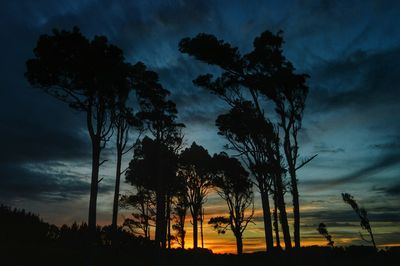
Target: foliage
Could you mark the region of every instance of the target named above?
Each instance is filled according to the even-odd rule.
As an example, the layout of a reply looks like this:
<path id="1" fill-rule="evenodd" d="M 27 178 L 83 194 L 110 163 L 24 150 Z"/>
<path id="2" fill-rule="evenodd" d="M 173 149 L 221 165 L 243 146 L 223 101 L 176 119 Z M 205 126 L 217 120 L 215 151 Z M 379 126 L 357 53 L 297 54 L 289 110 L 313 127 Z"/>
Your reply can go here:
<path id="1" fill-rule="evenodd" d="M 328 242 L 328 245 L 333 247 L 334 243 L 333 239 L 332 241 L 332 236 L 329 234 L 325 224 L 324 223 L 320 223 L 317 229 L 317 230 L 319 233 L 320 234 L 326 238 Z"/>
<path id="2" fill-rule="evenodd" d="M 225 217 L 221 216 L 216 216 L 218 217 L 211 217 L 208 223 L 214 227 L 212 228 L 218 232 L 218 234 L 225 234 L 227 229 L 230 224 L 230 218 Z"/>
<path id="3" fill-rule="evenodd" d="M 358 216 L 360 220 L 360 224 L 361 228 L 367 230 L 370 236 L 371 240 L 371 241 L 366 240 L 362 235 L 360 232 L 361 237 L 364 241 L 368 242 L 372 242 L 373 245 L 376 249 L 376 246 L 372 231 L 367 213 L 367 212 L 365 208 L 360 208 L 355 200 L 353 196 L 347 193 L 342 193 L 342 195 L 343 201 L 351 206 Z"/>

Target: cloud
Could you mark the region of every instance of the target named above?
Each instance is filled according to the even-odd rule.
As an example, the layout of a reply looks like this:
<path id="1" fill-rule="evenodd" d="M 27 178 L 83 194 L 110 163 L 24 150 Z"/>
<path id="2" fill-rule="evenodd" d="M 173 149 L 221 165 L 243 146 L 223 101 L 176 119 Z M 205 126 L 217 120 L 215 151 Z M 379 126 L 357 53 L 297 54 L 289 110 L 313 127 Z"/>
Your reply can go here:
<path id="1" fill-rule="evenodd" d="M 376 160 L 371 164 L 360 169 L 345 175 L 336 178 L 328 179 L 308 180 L 304 180 L 302 183 L 309 186 L 314 190 L 323 190 L 330 189 L 336 186 L 348 183 L 354 183 L 360 179 L 368 177 L 387 169 L 396 165 L 400 164 L 400 153 L 390 153 L 384 155 Z"/>
<path id="2" fill-rule="evenodd" d="M 24 167 L 20 165 L 6 164 L 1 164 L 2 171 L 0 177 L 0 188 L 3 201 L 4 200 L 11 201 L 14 199 L 21 198 L 45 201 L 52 201 L 65 200 L 88 193 L 89 189 L 89 183 L 69 174 L 51 173 L 38 172 Z"/>
<path id="3" fill-rule="evenodd" d="M 321 210 L 317 212 L 302 212 L 302 218 L 306 221 L 323 221 L 323 222 L 333 226 L 338 226 L 337 222 L 340 221 L 340 223 L 346 223 L 359 222 L 357 215 L 352 209 L 344 211 L 345 210 L 328 210 L 330 211 Z M 378 222 L 400 222 L 400 213 L 396 207 L 391 207 L 393 208 L 388 208 L 384 211 L 379 211 L 379 209 L 367 208 L 368 216 L 371 221 Z"/>
<path id="4" fill-rule="evenodd" d="M 314 145 L 315 154 L 316 153 L 341 153 L 345 152 L 345 149 L 341 148 L 336 148 L 330 147 L 326 144 L 324 143 L 320 143 L 322 144 Z"/>
<path id="5" fill-rule="evenodd" d="M 310 93 L 309 106 L 314 111 L 323 111 L 321 112 L 333 111 L 342 108 L 349 108 L 355 111 L 368 110 L 373 110 L 379 112 L 377 117 L 387 110 L 388 105 L 394 107 L 398 105 L 396 99 L 400 96 L 400 92 L 398 89 L 397 80 L 400 69 L 398 62 L 400 55 L 400 47 L 397 47 L 375 52 L 369 52 L 361 50 L 356 51 L 344 58 L 331 62 L 327 62 L 319 65 L 313 75 L 313 84 L 319 84 L 319 90 L 315 89 Z M 385 113 L 386 117 L 389 114 Z"/>
<path id="6" fill-rule="evenodd" d="M 382 187 L 378 187 L 374 186 L 372 189 L 372 191 L 380 192 L 386 194 L 387 196 L 391 196 L 398 197 L 400 196 L 400 183 L 396 183 L 398 184 L 392 184 L 388 186 Z"/>
<path id="7" fill-rule="evenodd" d="M 0 164 L 1 171 L 0 178 L 0 200 L 11 202 L 16 199 L 27 199 L 48 202 L 72 200 L 89 194 L 90 188 L 89 176 L 74 171 L 70 167 L 72 166 L 61 162 L 54 161 L 43 163 L 39 166 L 35 164 L 22 164 L 4 163 Z M 113 190 L 113 185 L 103 181 L 100 186 L 100 193 L 105 193 Z"/>
<path id="8" fill-rule="evenodd" d="M 398 136 L 395 137 L 391 139 L 393 140 L 390 141 L 382 142 L 369 145 L 369 147 L 373 149 L 389 151 L 392 150 L 400 150 L 400 137 Z M 388 138 L 389 140 L 389 137 Z"/>

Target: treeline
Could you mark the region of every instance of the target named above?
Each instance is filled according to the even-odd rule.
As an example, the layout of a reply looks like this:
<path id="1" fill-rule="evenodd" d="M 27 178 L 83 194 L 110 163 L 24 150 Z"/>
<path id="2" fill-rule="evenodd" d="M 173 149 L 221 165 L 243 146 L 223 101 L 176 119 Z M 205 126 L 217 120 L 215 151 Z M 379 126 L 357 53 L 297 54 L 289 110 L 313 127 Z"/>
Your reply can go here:
<path id="1" fill-rule="evenodd" d="M 216 255 L 209 251 L 203 249 L 190 251 L 181 249 L 164 250 L 155 248 L 154 242 L 148 240 L 141 236 L 137 237 L 119 227 L 118 231 L 119 251 L 116 256 L 113 242 L 115 238 L 111 226 L 101 227 L 97 225 L 95 241 L 97 248 L 93 258 L 94 265 L 144 265 L 187 265 L 188 260 L 193 265 L 241 265 L 245 264 L 262 265 L 267 261 L 274 265 L 291 265 L 295 264 L 308 265 L 397 265 L 400 258 L 400 249 L 395 247 L 383 249 L 379 251 L 372 247 L 357 246 L 341 247 L 323 247 L 308 247 L 284 252 L 277 249 L 267 253 L 258 252 L 241 256 L 223 255 Z M 26 265 L 30 264 L 51 265 L 87 265 L 87 253 L 91 246 L 91 240 L 87 224 L 83 223 L 79 225 L 75 223 L 70 226 L 65 225 L 58 227 L 42 221 L 39 216 L 23 210 L 14 209 L 0 204 L 0 251 L 2 265 Z M 321 233 L 329 235 L 324 227 L 320 225 Z"/>
<path id="2" fill-rule="evenodd" d="M 0 245 L 2 248 L 9 247 L 7 248 L 16 247 L 18 248 L 35 246 L 40 247 L 45 246 L 71 248 L 77 249 L 84 248 L 88 246 L 90 236 L 87 223 L 78 224 L 74 222 L 71 226 L 66 225 L 58 226 L 43 221 L 38 215 L 19 209 L 13 209 L 4 205 L 0 205 L 0 219 L 1 223 L 0 230 Z M 128 248 L 140 249 L 153 246 L 151 242 L 141 237 L 137 237 L 119 227 L 117 231 L 120 246 Z M 96 226 L 94 242 L 99 246 L 111 246 L 111 242 L 113 237 L 111 226 Z"/>
<path id="3" fill-rule="evenodd" d="M 206 149 L 195 143 L 185 149 L 183 129 L 185 125 L 177 121 L 178 111 L 174 102 L 169 99 L 170 92 L 162 86 L 157 73 L 148 69 L 142 61 L 134 64 L 127 62 L 121 49 L 109 43 L 105 36 L 96 36 L 91 40 L 87 38 L 75 27 L 72 31 L 54 30 L 51 35 L 40 36 L 32 58 L 27 61 L 26 77 L 32 86 L 39 88 L 84 114 L 92 149 L 91 185 L 88 220 L 88 229 L 94 239 L 96 232 L 96 211 L 98 188 L 101 181 L 100 168 L 107 160 L 102 159 L 102 152 L 107 145 L 115 144 L 116 156 L 115 188 L 111 229 L 116 237 L 118 211 L 120 205 L 133 207 L 133 217 L 124 221 L 124 226 L 150 240 L 151 228 L 155 227 L 154 237 L 156 246 L 163 248 L 170 247 L 173 239 L 185 248 L 185 222 L 189 213 L 193 228 L 193 247 L 198 248 L 199 228 L 202 247 L 203 241 L 204 204 L 211 189 L 215 189 L 227 205 L 227 215 L 223 217 L 213 217 L 209 222 L 220 234 L 230 229 L 236 238 L 238 254 L 243 251 L 242 236 L 254 213 L 253 182 L 261 195 L 266 244 L 267 250 L 284 245 L 287 250 L 292 247 L 292 236 L 296 247 L 300 247 L 300 213 L 297 171 L 317 155 L 300 161 L 298 134 L 300 130 L 308 89 L 306 82 L 308 75 L 297 73 L 291 62 L 284 57 L 282 32 L 274 33 L 266 31 L 254 39 L 252 51 L 241 55 L 238 48 L 211 35 L 200 34 L 193 38 L 185 38 L 178 44 L 181 52 L 220 69 L 221 75 L 202 74 L 193 81 L 195 85 L 205 89 L 220 98 L 230 107 L 230 111 L 215 118 L 218 131 L 228 142 L 227 148 L 238 156 L 230 157 L 224 152 L 211 156 Z M 136 189 L 135 195 L 119 195 L 120 182 L 123 175 Z M 293 235 L 289 229 L 286 198 L 291 194 L 294 218 Z M 133 150 L 133 158 L 126 169 L 122 165 L 122 157 Z"/>

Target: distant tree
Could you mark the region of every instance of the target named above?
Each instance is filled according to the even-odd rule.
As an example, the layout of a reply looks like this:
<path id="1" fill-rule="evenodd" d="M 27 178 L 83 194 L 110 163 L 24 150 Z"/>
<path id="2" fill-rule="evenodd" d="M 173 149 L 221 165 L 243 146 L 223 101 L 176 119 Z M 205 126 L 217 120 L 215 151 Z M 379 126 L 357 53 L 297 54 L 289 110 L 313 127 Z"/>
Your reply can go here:
<path id="1" fill-rule="evenodd" d="M 219 195 L 227 204 L 229 212 L 229 216 L 228 219 L 224 220 L 220 218 L 216 219 L 210 219 L 209 224 L 218 225 L 224 223 L 228 223 L 236 239 L 237 247 L 237 254 L 243 254 L 243 233 L 249 223 L 252 221 L 254 213 L 252 182 L 249 178 L 249 174 L 237 159 L 228 157 L 227 153 L 220 153 L 213 156 L 214 171 L 213 184 Z M 246 215 L 246 213 L 251 206 L 250 214 Z M 216 220 L 219 223 L 215 223 Z"/>
<path id="2" fill-rule="evenodd" d="M 172 227 L 175 232 L 176 232 L 175 237 L 176 240 L 183 250 L 185 247 L 185 238 L 186 234 L 185 225 L 187 210 L 189 205 L 188 204 L 187 195 L 185 190 L 184 193 L 179 193 L 177 196 L 177 202 L 176 202 L 174 211 L 175 211 L 175 222 Z"/>
<path id="3" fill-rule="evenodd" d="M 198 248 L 198 220 L 201 219 L 201 213 L 202 207 L 206 200 L 206 197 L 212 184 L 212 166 L 211 157 L 207 150 L 193 142 L 190 148 L 186 148 L 180 155 L 179 164 L 180 173 L 179 174 L 185 178 L 185 182 L 187 189 L 187 202 L 192 217 L 193 229 L 193 248 Z"/>
<path id="4" fill-rule="evenodd" d="M 367 230 L 370 236 L 371 240 L 371 241 L 366 240 L 362 235 L 360 232 L 360 236 L 364 241 L 368 242 L 372 242 L 373 245 L 376 250 L 376 246 L 374 238 L 370 224 L 366 209 L 362 208 L 359 207 L 357 203 L 354 199 L 353 196 L 347 193 L 342 193 L 342 197 L 345 203 L 349 204 L 356 213 L 358 216 L 360 220 L 360 224 L 361 228 Z"/>
<path id="5" fill-rule="evenodd" d="M 319 233 L 320 234 L 324 237 L 325 237 L 328 242 L 328 245 L 332 247 L 333 247 L 334 243 L 333 239 L 332 241 L 332 236 L 329 234 L 325 224 L 324 223 L 320 223 L 317 229 L 317 230 Z"/>
<path id="6" fill-rule="evenodd" d="M 0 219 L 1 223 L 0 230 L 0 244 L 11 247 L 13 246 L 20 247 L 21 243 L 28 245 L 33 245 L 51 243 L 52 240 L 58 239 L 58 230 L 54 230 L 54 227 L 45 222 L 37 215 L 24 210 L 12 209 L 1 204 L 0 207 Z"/>
<path id="7" fill-rule="evenodd" d="M 88 223 L 89 228 L 93 233 L 96 229 L 96 207 L 99 179 L 99 168 L 104 161 L 100 162 L 101 151 L 105 146 L 110 137 L 111 123 L 109 110 L 114 106 L 117 94 L 128 91 L 130 87 L 129 81 L 130 77 L 130 65 L 124 62 L 124 58 L 122 50 L 115 46 L 108 43 L 107 37 L 101 36 L 96 36 L 90 41 L 75 27 L 72 31 L 54 30 L 52 35 L 41 35 L 34 51 L 34 58 L 26 61 L 27 71 L 25 75 L 30 84 L 43 90 L 54 97 L 66 103 L 73 109 L 84 112 L 86 116 L 87 127 L 92 145 L 92 169 Z"/>
<path id="8" fill-rule="evenodd" d="M 142 145 L 135 150 L 134 160 L 132 160 L 127 173 L 127 180 L 133 184 L 140 179 L 146 180 L 145 187 L 155 192 L 156 198 L 156 227 L 155 240 L 158 246 L 165 247 L 166 245 L 167 228 L 169 228 L 171 194 L 174 187 L 173 184 L 177 184 L 176 170 L 177 164 L 176 160 L 178 152 L 183 140 L 182 129 L 185 125 L 176 122 L 177 114 L 176 104 L 167 98 L 170 93 L 160 84 L 158 75 L 156 72 L 148 70 L 144 64 L 139 63 L 135 65 L 135 82 L 134 84 L 137 98 L 140 108 L 140 112 L 136 115 L 144 124 L 145 129 L 152 135 L 153 139 L 147 137 L 142 141 Z M 138 171 L 134 168 L 138 167 L 142 170 Z"/>
<path id="9" fill-rule="evenodd" d="M 136 187 L 141 187 L 154 192 L 155 196 L 156 214 L 156 234 L 155 238 L 157 246 L 166 247 L 166 235 L 167 231 L 166 212 L 166 198 L 168 187 L 176 175 L 177 167 L 177 161 L 175 153 L 167 146 L 152 139 L 146 136 L 134 150 L 134 158 L 130 163 L 126 175 L 126 180 Z"/>
<path id="10" fill-rule="evenodd" d="M 143 188 L 144 187 L 136 186 L 137 190 L 136 194 L 130 195 L 124 195 L 121 197 L 120 204 L 123 208 L 132 208 L 131 218 L 126 218 L 124 221 L 123 226 L 129 228 L 129 231 L 136 234 L 141 235 L 146 239 L 150 240 L 150 229 L 153 225 L 155 214 L 154 205 L 152 193 L 151 191 Z M 140 230 L 141 232 L 136 231 Z"/>

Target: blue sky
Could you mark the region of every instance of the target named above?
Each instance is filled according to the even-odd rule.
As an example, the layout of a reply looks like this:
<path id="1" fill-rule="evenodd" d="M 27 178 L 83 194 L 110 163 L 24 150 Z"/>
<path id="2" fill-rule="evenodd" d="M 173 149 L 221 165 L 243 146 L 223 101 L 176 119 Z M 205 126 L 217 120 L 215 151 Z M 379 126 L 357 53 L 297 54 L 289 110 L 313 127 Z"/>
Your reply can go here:
<path id="1" fill-rule="evenodd" d="M 308 84 L 310 88 L 301 135 L 301 155 L 305 157 L 317 153 L 318 157 L 299 172 L 301 200 L 304 207 L 303 217 L 304 237 L 317 238 L 313 225 L 324 221 L 344 239 L 354 235 L 354 240 L 342 244 L 357 243 L 358 227 L 355 215 L 341 201 L 340 192 L 352 193 L 370 212 L 372 226 L 376 222 L 378 241 L 384 244 L 400 243 L 400 118 L 400 84 L 398 80 L 400 72 L 400 3 L 396 1 L 150 1 L 97 1 L 91 0 L 61 1 L 21 1 L 1 1 L 0 8 L 2 41 L 0 45 L 2 56 L 0 64 L 0 133 L 3 141 L 0 163 L 0 202 L 34 211 L 50 222 L 63 223 L 86 220 L 88 203 L 90 152 L 88 140 L 82 115 L 40 91 L 29 87 L 24 79 L 25 61 L 33 56 L 32 51 L 40 34 L 49 33 L 52 28 L 70 29 L 77 24 L 86 36 L 105 35 L 124 50 L 127 61 L 134 63 L 140 60 L 159 73 L 162 82 L 171 92 L 171 97 L 177 104 L 180 120 L 186 124 L 185 136 L 188 144 L 194 141 L 204 146 L 212 153 L 223 150 L 224 140 L 218 136 L 214 122 L 217 116 L 227 110 L 227 106 L 212 95 L 192 85 L 192 80 L 198 75 L 214 69 L 178 52 L 178 42 L 185 37 L 192 37 L 201 32 L 211 33 L 231 43 L 245 53 L 251 49 L 253 39 L 264 30 L 276 31 L 283 30 L 285 42 L 284 53 L 299 71 L 311 75 Z M 99 195 L 98 220 L 107 224 L 111 219 L 113 180 L 113 151 L 111 147 L 103 154 L 111 160 L 101 169 L 104 177 Z M 262 238 L 262 233 L 255 230 L 249 237 Z M 131 190 L 130 186 L 123 184 L 123 191 Z"/>

